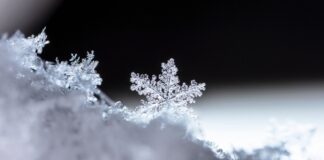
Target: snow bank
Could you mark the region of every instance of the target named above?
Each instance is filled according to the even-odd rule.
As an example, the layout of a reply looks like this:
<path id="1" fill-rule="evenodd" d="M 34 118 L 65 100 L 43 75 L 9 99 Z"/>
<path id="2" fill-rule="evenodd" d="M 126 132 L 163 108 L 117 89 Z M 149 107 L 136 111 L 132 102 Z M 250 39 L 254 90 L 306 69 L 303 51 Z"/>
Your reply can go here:
<path id="1" fill-rule="evenodd" d="M 104 95 L 97 87 L 101 82 L 101 77 L 94 71 L 98 62 L 93 61 L 93 54 L 89 53 L 86 59 L 80 60 L 74 54 L 69 62 L 47 62 L 42 60 L 37 56 L 42 52 L 42 48 L 48 43 L 46 36 L 43 31 L 40 35 L 25 38 L 20 32 L 9 38 L 5 37 L 0 40 L 0 140 L 0 159 L 7 160 L 105 160 L 198 160 L 207 160 L 230 159 L 229 156 L 216 149 L 213 144 L 198 137 L 199 128 L 195 128 L 194 121 L 189 121 L 185 118 L 174 120 L 168 111 L 152 118 L 144 125 L 133 118 L 124 118 L 135 112 L 122 108 L 115 108 L 100 95 Z M 105 114 L 105 120 L 101 117 L 103 110 Z M 137 114 L 137 118 L 142 117 Z"/>

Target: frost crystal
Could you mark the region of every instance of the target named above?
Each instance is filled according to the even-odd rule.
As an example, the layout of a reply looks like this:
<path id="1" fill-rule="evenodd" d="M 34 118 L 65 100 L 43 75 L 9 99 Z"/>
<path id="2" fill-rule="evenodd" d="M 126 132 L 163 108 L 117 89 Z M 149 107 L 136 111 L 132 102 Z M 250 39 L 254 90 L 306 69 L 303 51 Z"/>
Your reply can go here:
<path id="1" fill-rule="evenodd" d="M 93 61 L 94 57 L 93 52 L 87 54 L 87 58 L 81 60 L 76 54 L 72 54 L 72 58 L 68 61 L 70 62 L 64 61 L 60 62 L 56 59 L 56 63 L 45 61 L 40 58 L 37 54 L 41 54 L 44 46 L 49 43 L 44 29 L 39 35 L 35 36 L 33 35 L 27 38 L 20 32 L 16 32 L 15 35 L 10 38 L 3 37 L 0 44 L 5 48 L 15 53 L 15 54 L 10 55 L 13 63 L 17 63 L 20 67 L 26 70 L 34 73 L 41 78 L 37 80 L 33 80 L 32 83 L 33 85 L 37 85 L 42 89 L 45 83 L 46 89 L 50 90 L 54 88 L 53 85 L 68 90 L 77 90 L 86 95 L 87 99 L 87 102 L 94 102 L 98 100 L 94 95 L 100 92 L 97 88 L 101 83 L 102 81 L 99 74 L 97 73 L 95 69 L 98 63 L 97 61 Z M 18 73 L 17 77 L 23 78 L 25 73 Z"/>
<path id="2" fill-rule="evenodd" d="M 45 33 L 45 29 L 43 29 L 43 30 L 39 35 L 35 36 L 33 35 L 27 38 L 20 32 L 19 31 L 15 33 L 15 35 L 8 39 L 4 36 L 1 41 L 1 45 L 9 50 L 11 50 L 16 54 L 10 55 L 12 59 L 12 60 L 18 63 L 23 67 L 29 69 L 30 69 L 35 72 L 42 72 L 43 68 L 41 60 L 41 58 L 37 55 L 42 53 L 43 49 L 44 46 L 50 42 L 48 40 L 47 42 L 47 37 Z M 3 46 L 8 46 L 6 47 Z"/>
<path id="3" fill-rule="evenodd" d="M 154 74 L 150 80 L 149 75 L 145 74 L 131 73 L 131 77 L 130 80 L 132 84 L 130 89 L 133 91 L 137 91 L 139 95 L 144 95 L 146 98 L 146 100 L 142 100 L 144 107 L 149 110 L 159 111 L 164 108 L 173 107 L 173 108 L 180 107 L 186 107 L 188 104 L 195 103 L 194 98 L 202 95 L 202 93 L 205 89 L 205 83 L 197 83 L 194 79 L 189 86 L 184 83 L 181 86 L 179 79 L 177 75 L 178 70 L 175 64 L 174 59 L 171 58 L 167 63 L 162 63 L 161 68 L 162 66 L 162 72 L 157 78 Z"/>
<path id="4" fill-rule="evenodd" d="M 86 92 L 87 96 L 87 100 L 91 102 L 96 101 L 94 94 L 99 92 L 96 87 L 101 84 L 102 80 L 97 73 L 95 69 L 98 64 L 97 60 L 93 62 L 94 56 L 93 52 L 87 54 L 87 58 L 81 60 L 76 54 L 72 54 L 72 56 L 69 62 L 65 61 L 59 62 L 58 58 L 55 65 L 49 64 L 47 68 L 48 73 L 48 80 L 51 82 L 56 84 L 61 87 L 76 90 L 80 90 Z"/>

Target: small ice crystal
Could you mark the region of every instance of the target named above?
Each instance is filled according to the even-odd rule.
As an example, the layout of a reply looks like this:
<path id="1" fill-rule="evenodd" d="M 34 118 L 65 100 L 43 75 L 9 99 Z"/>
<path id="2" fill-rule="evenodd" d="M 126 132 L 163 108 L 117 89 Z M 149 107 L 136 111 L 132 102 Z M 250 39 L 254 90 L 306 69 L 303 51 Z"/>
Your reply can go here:
<path id="1" fill-rule="evenodd" d="M 162 63 L 162 73 L 157 76 L 153 75 L 151 80 L 147 74 L 131 73 L 130 83 L 132 83 L 131 87 L 130 87 L 132 91 L 136 91 L 140 95 L 144 95 L 146 98 L 146 100 L 142 100 L 143 106 L 137 109 L 144 114 L 147 114 L 151 116 L 155 113 L 159 113 L 161 110 L 165 110 L 175 112 L 171 114 L 177 113 L 177 111 L 184 113 L 188 111 L 188 113 L 192 111 L 187 107 L 187 105 L 195 102 L 194 98 L 202 95 L 202 93 L 205 89 L 205 83 L 197 83 L 194 79 L 189 86 L 184 83 L 181 86 L 179 79 L 177 75 L 178 70 L 175 64 L 174 59 L 171 58 L 167 63 Z"/>
<path id="2" fill-rule="evenodd" d="M 188 104 L 195 103 L 194 98 L 202 95 L 202 93 L 205 89 L 205 83 L 197 83 L 194 79 L 189 86 L 184 83 L 181 86 L 177 74 L 178 70 L 174 63 L 174 59 L 171 58 L 167 63 L 162 63 L 162 74 L 157 76 L 153 75 L 151 80 L 147 74 L 131 73 L 131 77 L 130 80 L 132 84 L 130 89 L 133 91 L 137 91 L 139 95 L 143 95 L 146 96 L 146 101 L 142 100 L 143 104 L 147 106 L 159 107 L 164 106 L 187 106 Z"/>

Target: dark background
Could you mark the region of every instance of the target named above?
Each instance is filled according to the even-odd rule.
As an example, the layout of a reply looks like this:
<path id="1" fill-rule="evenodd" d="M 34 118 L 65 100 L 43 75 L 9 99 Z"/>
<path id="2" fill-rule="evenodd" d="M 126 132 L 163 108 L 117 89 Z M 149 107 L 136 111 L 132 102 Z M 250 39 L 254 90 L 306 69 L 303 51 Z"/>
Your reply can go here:
<path id="1" fill-rule="evenodd" d="M 209 85 L 225 85 L 292 82 L 299 81 L 321 81 L 324 76 L 324 12 L 323 5 L 309 1 L 302 2 L 288 1 L 255 2 L 239 1 L 174 1 L 115 1 L 93 0 L 89 1 L 71 0 L 65 0 L 59 5 L 51 16 L 36 27 L 26 31 L 28 33 L 38 33 L 45 25 L 51 44 L 47 46 L 43 57 L 48 60 L 54 60 L 55 56 L 65 61 L 70 57 L 70 53 L 78 53 L 84 56 L 86 51 L 95 50 L 97 59 L 100 63 L 98 69 L 104 80 L 103 88 L 108 89 L 127 89 L 129 85 L 129 76 L 132 71 L 143 73 L 156 74 L 160 73 L 160 63 L 167 61 L 170 57 L 174 57 L 180 70 L 179 74 L 182 80 L 188 81 L 194 78 L 200 82 L 205 82 Z"/>

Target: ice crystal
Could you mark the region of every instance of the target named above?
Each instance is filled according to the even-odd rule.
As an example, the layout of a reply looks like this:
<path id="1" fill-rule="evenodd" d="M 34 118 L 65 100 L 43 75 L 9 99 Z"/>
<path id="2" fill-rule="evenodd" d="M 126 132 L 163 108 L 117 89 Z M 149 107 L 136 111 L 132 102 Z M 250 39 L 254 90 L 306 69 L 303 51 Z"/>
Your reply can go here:
<path id="1" fill-rule="evenodd" d="M 11 55 L 10 55 L 13 61 L 18 63 L 23 67 L 31 70 L 35 72 L 42 72 L 43 70 L 43 64 L 41 58 L 37 55 L 42 53 L 43 49 L 44 46 L 50 42 L 47 40 L 47 36 L 45 33 L 45 29 L 43 29 L 43 30 L 39 35 L 35 36 L 33 35 L 27 38 L 20 32 L 18 31 L 10 38 L 9 39 L 5 37 L 1 40 L 1 45 L 6 46 L 5 48 L 15 53 Z"/>
<path id="2" fill-rule="evenodd" d="M 20 32 L 16 32 L 15 35 L 8 39 L 9 38 L 4 37 L 1 41 L 1 45 L 5 45 L 10 47 L 2 47 L 15 52 L 11 59 L 14 63 L 18 63 L 19 66 L 34 73 L 40 77 L 43 77 L 38 80 L 33 80 L 32 84 L 37 85 L 41 85 L 38 87 L 44 87 L 44 84 L 46 84 L 50 86 L 54 85 L 62 88 L 68 90 L 76 90 L 80 91 L 86 95 L 87 102 L 94 102 L 98 99 L 94 95 L 100 91 L 96 88 L 101 84 L 102 80 L 98 74 L 95 69 L 98 63 L 97 61 L 93 61 L 94 57 L 93 52 L 88 53 L 86 58 L 85 58 L 80 61 L 80 59 L 76 54 L 72 54 L 72 58 L 68 62 L 64 61 L 60 62 L 57 58 L 56 63 L 42 60 L 38 55 L 42 53 L 44 46 L 49 43 L 47 36 L 44 29 L 39 35 L 35 36 L 33 35 L 27 38 Z M 16 77 L 24 77 L 24 73 L 18 73 Z M 45 87 L 50 90 L 54 87 Z"/>
<path id="3" fill-rule="evenodd" d="M 84 91 L 87 95 L 87 101 L 92 102 L 96 101 L 94 94 L 100 92 L 97 88 L 98 85 L 101 85 L 102 80 L 98 74 L 95 69 L 98 64 L 97 60 L 93 62 L 94 56 L 93 52 L 87 54 L 87 58 L 81 60 L 76 54 L 72 54 L 72 56 L 69 62 L 65 61 L 60 62 L 57 58 L 56 64 L 48 64 L 47 68 L 48 76 L 48 80 L 53 83 L 61 87 L 69 89 L 76 90 Z"/>
<path id="4" fill-rule="evenodd" d="M 146 109 L 158 111 L 164 108 L 169 107 L 186 107 L 188 104 L 195 103 L 194 98 L 202 95 L 202 93 L 205 89 L 205 83 L 198 83 L 194 80 L 192 80 L 189 86 L 184 83 L 181 86 L 179 79 L 177 75 L 178 70 L 175 64 L 174 59 L 171 58 L 167 63 L 162 63 L 161 68 L 162 66 L 162 73 L 157 76 L 153 75 L 151 80 L 147 74 L 131 73 L 131 77 L 130 80 L 132 84 L 130 90 L 138 92 L 139 95 L 144 95 L 147 99 L 141 101 Z"/>

